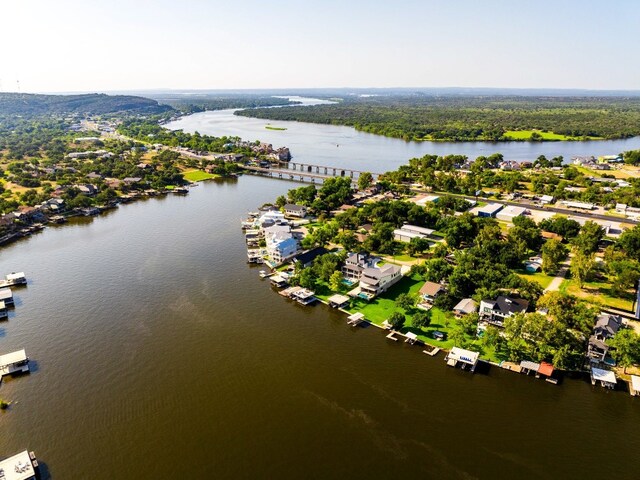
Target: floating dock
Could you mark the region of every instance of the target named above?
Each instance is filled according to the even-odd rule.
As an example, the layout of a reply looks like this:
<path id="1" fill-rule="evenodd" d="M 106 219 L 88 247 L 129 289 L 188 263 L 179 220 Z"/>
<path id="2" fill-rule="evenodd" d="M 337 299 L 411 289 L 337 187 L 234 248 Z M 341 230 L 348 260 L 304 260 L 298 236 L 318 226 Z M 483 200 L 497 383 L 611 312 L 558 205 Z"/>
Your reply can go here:
<path id="1" fill-rule="evenodd" d="M 0 461 L 0 480 L 28 480 L 37 478 L 38 468 L 38 464 L 34 452 L 29 452 L 26 450 L 4 460 Z"/>
<path id="2" fill-rule="evenodd" d="M 3 355 L 0 355 L 0 378 L 5 375 L 9 375 L 17 373 L 29 372 L 29 366 L 28 364 L 29 360 L 24 349 L 21 350 Z"/>
<path id="3" fill-rule="evenodd" d="M 4 280 L 0 280 L 0 288 L 21 285 L 27 285 L 27 280 L 24 272 L 13 272 L 6 275 Z"/>

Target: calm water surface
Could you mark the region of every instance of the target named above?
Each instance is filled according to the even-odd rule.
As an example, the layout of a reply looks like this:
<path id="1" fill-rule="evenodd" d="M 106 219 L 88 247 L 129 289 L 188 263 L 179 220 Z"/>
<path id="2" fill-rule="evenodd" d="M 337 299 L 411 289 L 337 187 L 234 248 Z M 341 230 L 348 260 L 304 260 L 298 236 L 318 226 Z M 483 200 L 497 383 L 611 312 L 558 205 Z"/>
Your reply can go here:
<path id="1" fill-rule="evenodd" d="M 0 271 L 26 270 L 31 284 L 16 291 L 17 305 L 8 321 L 0 323 L 0 353 L 25 347 L 35 367 L 30 375 L 6 381 L 0 386 L 0 395 L 16 403 L 0 417 L 0 457 L 28 448 L 34 450 L 52 479 L 182 478 L 281 478 L 462 478 L 505 479 L 554 478 L 637 478 L 640 446 L 640 402 L 624 392 L 606 392 L 581 381 L 567 381 L 559 386 L 492 368 L 486 376 L 447 368 L 442 357 L 430 358 L 418 348 L 387 341 L 377 328 L 350 329 L 343 316 L 321 305 L 305 308 L 283 299 L 258 277 L 258 269 L 248 267 L 239 220 L 247 211 L 289 189 L 291 183 L 250 176 L 231 182 L 210 182 L 193 189 L 187 197 L 172 196 L 125 205 L 110 214 L 72 226 L 54 228 L 0 250 Z"/>
<path id="2" fill-rule="evenodd" d="M 561 154 L 568 162 L 574 156 L 617 154 L 624 151 L 640 148 L 640 137 L 624 140 L 577 142 L 502 142 L 498 143 L 482 142 L 412 142 L 360 132 L 350 127 L 258 119 L 233 115 L 234 110 L 220 110 L 199 113 L 184 117 L 167 125 L 168 128 L 219 136 L 238 136 L 246 140 L 262 140 L 277 147 L 286 146 L 290 148 L 294 161 L 317 165 L 339 166 L 378 173 L 396 169 L 410 159 L 428 154 L 463 154 L 473 159 L 481 155 L 488 155 L 499 152 L 510 160 L 533 160 L 543 154 L 550 158 Z M 294 97 L 308 105 L 329 102 Z M 288 130 L 269 130 L 265 128 L 268 123 Z"/>

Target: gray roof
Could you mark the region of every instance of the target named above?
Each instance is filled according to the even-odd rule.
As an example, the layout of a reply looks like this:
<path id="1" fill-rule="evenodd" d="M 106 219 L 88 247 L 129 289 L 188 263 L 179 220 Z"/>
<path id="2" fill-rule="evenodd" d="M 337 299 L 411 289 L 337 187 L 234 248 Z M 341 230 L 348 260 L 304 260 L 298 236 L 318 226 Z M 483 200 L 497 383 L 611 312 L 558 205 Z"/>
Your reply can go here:
<path id="1" fill-rule="evenodd" d="M 489 301 L 485 300 L 485 304 L 486 303 L 490 304 L 493 310 L 499 311 L 505 314 L 512 314 L 524 312 L 528 309 L 529 302 L 523 299 L 517 299 L 509 297 L 504 296 L 500 296 L 494 301 Z"/>
<path id="2" fill-rule="evenodd" d="M 285 210 L 296 211 L 303 211 L 307 208 L 303 206 L 295 204 L 285 204 L 284 207 Z"/>
<path id="3" fill-rule="evenodd" d="M 465 313 L 474 313 L 477 309 L 477 304 L 472 298 L 467 298 L 460 301 L 453 309 L 453 311 L 457 311 Z"/>
<path id="4" fill-rule="evenodd" d="M 622 323 L 621 317 L 616 315 L 602 314 L 598 317 L 594 327 L 594 333 L 602 335 L 600 336 L 610 337 L 614 336 L 618 331 Z"/>

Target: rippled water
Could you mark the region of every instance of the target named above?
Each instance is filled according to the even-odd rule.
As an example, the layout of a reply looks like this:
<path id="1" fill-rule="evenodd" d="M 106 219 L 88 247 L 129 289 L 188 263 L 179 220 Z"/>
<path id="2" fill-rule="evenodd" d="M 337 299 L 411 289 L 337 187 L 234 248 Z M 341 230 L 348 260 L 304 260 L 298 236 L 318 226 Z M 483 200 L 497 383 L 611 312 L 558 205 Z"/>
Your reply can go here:
<path id="1" fill-rule="evenodd" d="M 25 347 L 34 367 L 30 375 L 7 380 L 0 387 L 0 396 L 16 403 L 0 416 L 0 457 L 27 448 L 36 452 L 45 473 L 55 479 L 174 478 L 521 478 L 635 478 L 638 466 L 640 402 L 624 392 L 608 392 L 577 379 L 557 386 L 494 368 L 482 375 L 446 368 L 442 355 L 431 359 L 418 348 L 386 340 L 378 328 L 347 328 L 344 316 L 321 305 L 304 308 L 283 299 L 245 263 L 246 254 L 239 220 L 247 211 L 289 189 L 292 183 L 249 176 L 230 182 L 210 182 L 193 189 L 187 197 L 172 196 L 125 205 L 110 214 L 70 226 L 57 227 L 0 250 L 0 273 L 25 269 L 31 284 L 16 291 L 17 305 L 8 321 L 0 322 L 0 353 Z"/>

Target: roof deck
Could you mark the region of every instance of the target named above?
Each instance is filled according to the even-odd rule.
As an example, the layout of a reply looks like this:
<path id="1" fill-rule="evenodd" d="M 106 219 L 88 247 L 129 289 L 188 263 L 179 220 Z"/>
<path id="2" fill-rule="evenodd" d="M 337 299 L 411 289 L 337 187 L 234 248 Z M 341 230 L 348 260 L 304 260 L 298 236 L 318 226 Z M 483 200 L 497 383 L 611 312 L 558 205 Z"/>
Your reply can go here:
<path id="1" fill-rule="evenodd" d="M 27 372 L 29 369 L 28 362 L 28 358 L 24 349 L 6 354 L 0 356 L 0 377 L 2 376 L 20 372 Z"/>
<path id="2" fill-rule="evenodd" d="M 473 373 L 478 362 L 479 357 L 479 353 L 457 347 L 453 347 L 445 359 L 448 365 L 454 367 L 459 363 L 461 363 L 464 370 L 467 365 L 471 367 L 470 369 Z"/>
<path id="3" fill-rule="evenodd" d="M 38 464 L 34 454 L 26 450 L 20 453 L 1 461 L 0 462 L 0 479 L 5 480 L 28 480 L 36 477 L 36 471 Z"/>

